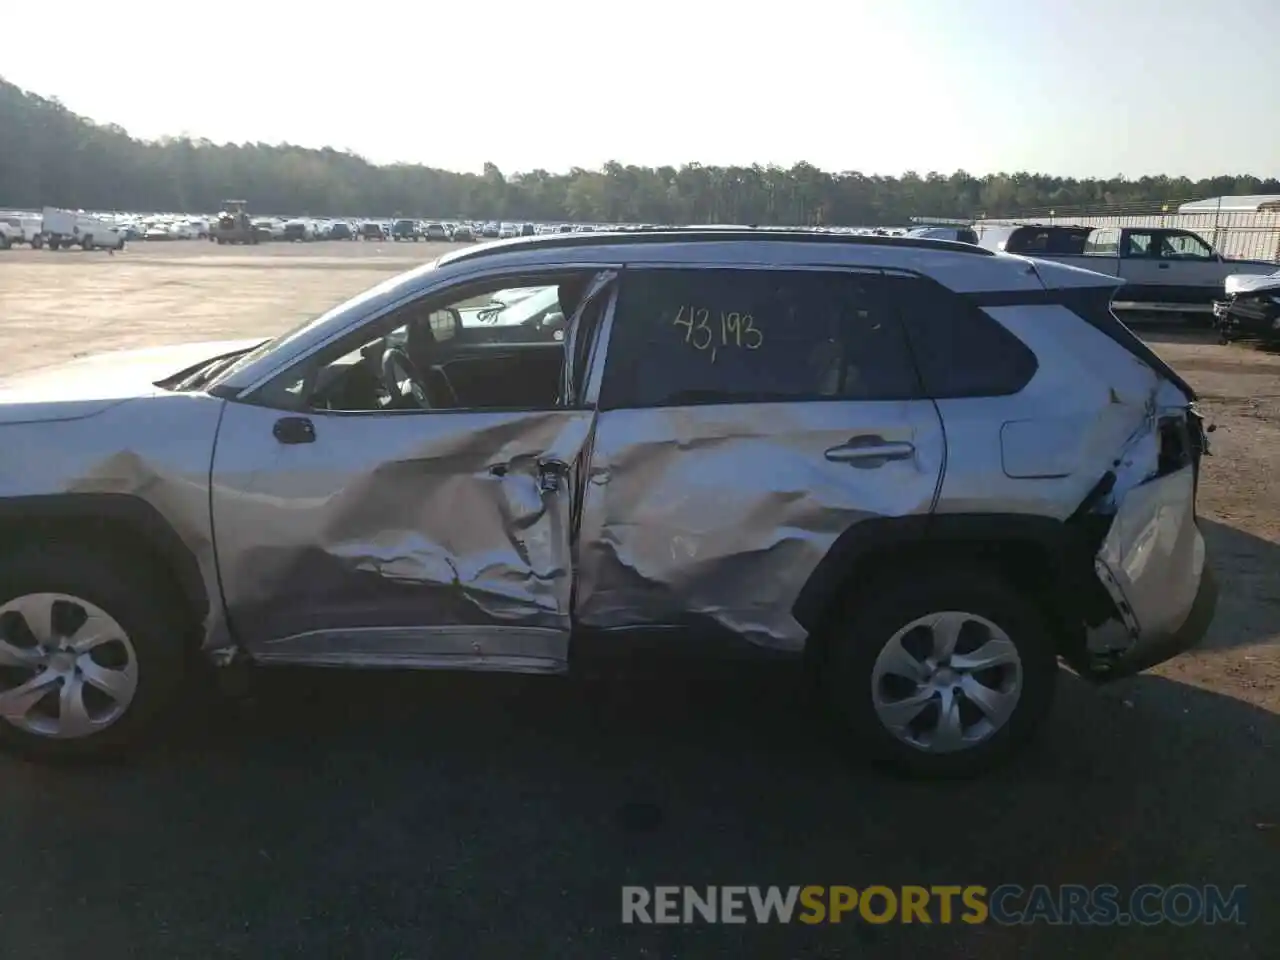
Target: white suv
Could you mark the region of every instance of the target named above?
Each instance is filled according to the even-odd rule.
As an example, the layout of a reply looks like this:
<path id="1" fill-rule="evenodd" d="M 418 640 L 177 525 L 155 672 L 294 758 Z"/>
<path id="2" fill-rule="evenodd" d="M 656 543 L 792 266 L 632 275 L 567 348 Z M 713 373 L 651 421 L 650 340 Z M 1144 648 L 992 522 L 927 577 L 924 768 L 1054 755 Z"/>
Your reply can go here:
<path id="1" fill-rule="evenodd" d="M 464 248 L 381 286 L 268 343 L 192 345 L 78 360 L 65 370 L 21 375 L 0 393 L 0 446 L 43 452 L 38 461 L 12 457 L 0 470 L 0 734 L 28 752 L 115 749 L 149 727 L 179 688 L 188 652 L 200 648 L 217 662 L 559 672 L 580 658 L 715 638 L 760 654 L 805 657 L 850 749 L 917 774 L 954 775 L 980 771 L 1028 740 L 1049 709 L 1060 658 L 1087 677 L 1106 681 L 1167 659 L 1202 637 L 1216 602 L 1194 506 L 1204 435 L 1191 388 L 1112 316 L 1113 277 L 943 241 L 741 229 L 550 235 Z M 526 324 L 494 324 L 475 305 L 526 288 L 548 301 Z"/>

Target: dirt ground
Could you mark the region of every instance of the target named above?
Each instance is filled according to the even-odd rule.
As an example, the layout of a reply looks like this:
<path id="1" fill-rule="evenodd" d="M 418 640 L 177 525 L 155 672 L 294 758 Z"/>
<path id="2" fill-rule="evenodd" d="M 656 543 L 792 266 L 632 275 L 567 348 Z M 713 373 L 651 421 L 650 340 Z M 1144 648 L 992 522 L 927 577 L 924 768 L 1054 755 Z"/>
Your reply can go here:
<path id="1" fill-rule="evenodd" d="M 283 674 L 266 702 L 232 718 L 199 716 L 172 749 L 137 766 L 92 773 L 0 764 L 0 956 L 65 956 L 87 944 L 120 956 L 509 955 L 585 957 L 914 955 L 923 947 L 945 956 L 1274 957 L 1280 923 L 1259 908 L 1244 929 L 887 928 L 636 930 L 616 923 L 620 883 L 1188 883 L 1247 884 L 1259 906 L 1280 891 L 1280 413 L 1280 356 L 1190 333 L 1146 332 L 1147 340 L 1200 391 L 1213 432 L 1199 506 L 1223 597 L 1206 645 L 1144 676 L 1097 690 L 1065 676 L 1045 752 L 983 784 L 922 788 L 843 768 L 818 747 L 798 703 L 801 687 L 781 675 L 598 682 Z M 121 254 L 11 250 L 0 254 L 0 375 L 107 349 L 275 333 L 452 246 L 443 244 L 331 243 L 232 247 L 178 242 L 132 246 Z"/>

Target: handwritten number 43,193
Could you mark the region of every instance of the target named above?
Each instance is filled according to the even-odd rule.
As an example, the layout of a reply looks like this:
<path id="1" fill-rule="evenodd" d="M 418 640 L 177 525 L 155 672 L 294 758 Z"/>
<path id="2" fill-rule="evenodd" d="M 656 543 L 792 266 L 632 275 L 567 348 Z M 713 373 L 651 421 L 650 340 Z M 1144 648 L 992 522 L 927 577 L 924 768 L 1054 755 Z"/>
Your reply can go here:
<path id="1" fill-rule="evenodd" d="M 718 323 L 714 322 L 708 309 L 682 304 L 672 324 L 686 328 L 684 342 L 701 351 L 710 350 L 710 358 L 713 363 L 719 349 L 729 348 L 758 349 L 763 345 L 763 334 L 755 325 L 751 314 L 719 311 Z"/>

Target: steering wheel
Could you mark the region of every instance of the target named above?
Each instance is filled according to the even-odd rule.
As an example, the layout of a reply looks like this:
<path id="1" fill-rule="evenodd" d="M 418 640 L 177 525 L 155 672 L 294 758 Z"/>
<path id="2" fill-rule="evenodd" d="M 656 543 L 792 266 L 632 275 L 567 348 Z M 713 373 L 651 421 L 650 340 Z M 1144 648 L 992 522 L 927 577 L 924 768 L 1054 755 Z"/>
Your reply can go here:
<path id="1" fill-rule="evenodd" d="M 432 409 L 425 380 L 404 348 L 392 345 L 383 352 L 381 362 L 381 377 L 383 386 L 391 398 L 391 405 L 397 405 L 410 398 L 420 408 L 426 410 Z"/>

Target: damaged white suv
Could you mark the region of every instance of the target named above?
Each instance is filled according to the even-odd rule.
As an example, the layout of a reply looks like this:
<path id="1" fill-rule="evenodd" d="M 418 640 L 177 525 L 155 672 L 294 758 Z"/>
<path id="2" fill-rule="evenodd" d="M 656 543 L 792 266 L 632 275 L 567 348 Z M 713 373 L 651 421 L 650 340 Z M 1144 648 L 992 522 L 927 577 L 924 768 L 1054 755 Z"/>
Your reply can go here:
<path id="1" fill-rule="evenodd" d="M 9 380 L 0 401 L 0 623 L 0 738 L 29 753 L 96 753 L 136 742 L 173 700 L 197 651 L 223 666 L 239 663 L 559 672 L 593 654 L 718 641 L 763 653 L 805 656 L 851 750 L 917 775 L 964 775 L 987 767 L 1027 741 L 1049 709 L 1059 661 L 1098 681 L 1144 669 L 1196 643 L 1211 619 L 1216 598 L 1194 509 L 1204 435 L 1191 388 L 1110 314 L 1114 277 L 938 240 L 717 229 L 529 237 L 462 250 L 386 283 L 267 343 L 206 345 L 101 356 Z M 547 304 L 508 324 L 493 319 L 535 295 Z"/>

